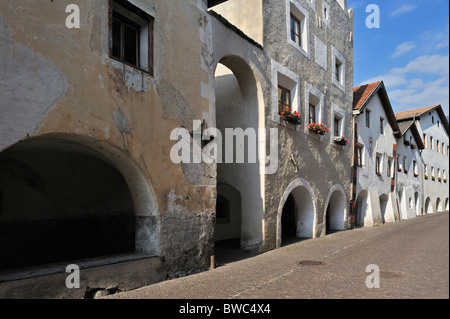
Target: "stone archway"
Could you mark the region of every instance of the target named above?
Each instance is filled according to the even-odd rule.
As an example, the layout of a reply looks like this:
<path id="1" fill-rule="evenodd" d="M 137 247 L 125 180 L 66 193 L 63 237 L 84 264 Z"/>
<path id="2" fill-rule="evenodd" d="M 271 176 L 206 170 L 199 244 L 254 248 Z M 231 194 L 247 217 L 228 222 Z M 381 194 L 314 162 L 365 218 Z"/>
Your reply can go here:
<path id="1" fill-rule="evenodd" d="M 415 210 L 416 216 L 420 216 L 421 215 L 421 211 L 420 202 L 419 193 L 417 192 L 415 192 L 414 196 L 414 200 Z"/>
<path id="2" fill-rule="evenodd" d="M 425 214 L 429 214 L 433 213 L 433 208 L 432 206 L 431 199 L 428 197 L 425 202 Z"/>
<path id="3" fill-rule="evenodd" d="M 238 191 L 241 196 L 241 247 L 245 250 L 259 250 L 259 245 L 263 242 L 262 226 L 264 207 L 261 192 L 261 186 L 264 182 L 264 177 L 262 173 L 258 154 L 262 145 L 259 134 L 260 118 L 264 112 L 260 100 L 260 90 L 255 76 L 251 68 L 244 59 L 237 56 L 224 56 L 217 66 L 215 77 L 216 123 L 217 128 L 222 134 L 222 158 L 217 167 L 217 183 L 229 185 Z"/>
<path id="4" fill-rule="evenodd" d="M 383 224 L 386 223 L 386 218 L 385 218 L 387 210 L 389 199 L 388 195 L 384 194 L 382 194 L 379 199 L 380 203 L 380 207 L 381 213 L 382 222 Z"/>
<path id="5" fill-rule="evenodd" d="M 356 226 L 360 226 L 358 227 L 364 226 L 367 213 L 368 209 L 368 195 L 366 191 L 361 191 L 358 195 L 356 203 Z"/>
<path id="6" fill-rule="evenodd" d="M 436 203 L 436 210 L 434 211 L 438 212 L 442 212 L 443 211 L 442 202 L 440 198 L 437 198 Z"/>
<path id="7" fill-rule="evenodd" d="M 8 264 L 3 268 L 13 268 L 89 258 L 95 258 L 108 255 L 143 253 L 150 256 L 157 256 L 159 252 L 159 221 L 154 197 L 149 184 L 134 162 L 119 150 L 86 137 L 72 135 L 54 134 L 34 138 L 21 142 L 3 151 L 0 155 L 2 205 L 1 232 L 13 245 L 8 245 L 8 251 L 2 251 L 3 255 L 8 255 Z"/>
<path id="8" fill-rule="evenodd" d="M 346 219 L 348 215 L 347 198 L 344 190 L 341 185 L 336 185 L 332 187 L 329 193 L 326 206 L 325 215 L 326 227 L 327 231 L 338 231 L 345 230 L 346 226 Z"/>
<path id="9" fill-rule="evenodd" d="M 282 232 L 283 227 L 282 224 L 282 215 L 288 213 L 284 209 L 289 197 L 293 198 L 294 202 L 293 209 L 295 209 L 295 219 L 296 223 L 295 227 L 296 233 L 296 237 L 301 238 L 312 238 L 316 237 L 316 224 L 317 226 L 316 213 L 317 209 L 316 198 L 312 189 L 308 182 L 301 178 L 291 183 L 287 188 L 279 204 L 277 218 L 277 248 L 281 247 L 283 235 Z"/>

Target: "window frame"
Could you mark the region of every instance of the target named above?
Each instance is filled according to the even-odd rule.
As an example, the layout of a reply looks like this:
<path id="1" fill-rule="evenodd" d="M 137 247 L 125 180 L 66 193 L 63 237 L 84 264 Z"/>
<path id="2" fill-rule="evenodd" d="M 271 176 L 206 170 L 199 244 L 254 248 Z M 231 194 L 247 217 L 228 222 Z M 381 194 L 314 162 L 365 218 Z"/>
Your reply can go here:
<path id="1" fill-rule="evenodd" d="M 383 155 L 379 153 L 377 153 L 376 156 L 376 173 L 378 176 L 382 176 L 383 170 Z"/>
<path id="2" fill-rule="evenodd" d="M 371 123 L 370 119 L 371 120 L 370 116 L 371 114 L 371 110 L 367 109 L 365 111 L 365 117 L 366 127 L 369 128 L 371 127 Z"/>
<path id="3" fill-rule="evenodd" d="M 308 10 L 304 8 L 296 1 L 290 0 L 286 0 L 286 3 L 288 10 L 286 10 L 286 27 L 288 33 L 287 38 L 288 43 L 290 44 L 304 55 L 308 59 L 310 59 L 311 50 L 310 46 L 310 27 L 309 25 L 310 19 Z M 293 17 L 300 22 L 300 30 L 301 45 L 293 41 L 291 37 L 291 17 Z"/>
<path id="4" fill-rule="evenodd" d="M 124 64 L 147 74 L 154 75 L 154 17 L 148 13 L 126 0 L 108 0 L 109 8 L 108 17 L 109 15 L 109 38 L 108 42 L 109 58 Z M 119 15 L 127 21 L 139 26 L 137 55 L 138 55 L 137 66 L 113 55 L 113 22 L 115 18 L 114 15 Z M 131 16 L 136 16 L 140 19 L 145 22 L 141 24 L 126 16 L 113 8 L 120 7 L 120 11 L 124 11 Z M 147 46 L 144 46 L 142 40 L 147 40 Z M 144 50 L 146 56 L 144 56 L 142 50 Z M 144 65 L 146 62 L 146 68 Z"/>
<path id="5" fill-rule="evenodd" d="M 364 160 L 363 156 L 364 154 L 364 145 L 358 144 L 356 146 L 356 166 L 362 168 L 363 168 L 363 164 Z"/>

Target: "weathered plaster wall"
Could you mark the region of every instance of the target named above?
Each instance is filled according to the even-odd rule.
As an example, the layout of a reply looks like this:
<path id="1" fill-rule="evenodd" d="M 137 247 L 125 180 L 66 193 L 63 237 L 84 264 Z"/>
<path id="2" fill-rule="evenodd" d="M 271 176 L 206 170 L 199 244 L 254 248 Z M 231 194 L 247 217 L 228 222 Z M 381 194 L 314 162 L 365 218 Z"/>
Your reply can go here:
<path id="1" fill-rule="evenodd" d="M 264 48 L 270 58 L 300 77 L 298 101 L 299 112 L 307 114 L 309 104 L 309 92 L 317 92 L 321 101 L 320 120 L 331 129 L 333 121 L 332 103 L 343 110 L 344 117 L 342 134 L 350 140 L 354 137 L 351 121 L 352 115 L 351 107 L 353 96 L 353 14 L 344 10 L 335 2 L 331 2 L 331 21 L 328 27 L 322 20 L 322 1 L 315 1 L 315 7 L 310 6 L 306 1 L 295 1 L 295 5 L 300 5 L 309 17 L 308 51 L 306 55 L 290 44 L 290 35 L 287 31 L 287 10 L 291 1 L 272 2 L 264 0 Z M 266 177 L 265 249 L 269 249 L 277 246 L 276 224 L 280 221 L 279 212 L 280 201 L 291 183 L 300 178 L 306 181 L 311 188 L 314 211 L 314 221 L 310 236 L 318 237 L 326 234 L 326 206 L 332 186 L 339 185 L 345 190 L 346 199 L 351 198 L 350 176 L 353 152 L 350 146 L 345 147 L 335 146 L 331 132 L 320 138 L 309 133 L 306 129 L 308 118 L 304 116 L 304 122 L 299 130 L 295 130 L 277 121 L 272 121 L 272 111 L 278 107 L 275 96 L 271 95 L 271 103 L 266 111 L 268 127 L 279 128 L 280 154 L 280 161 L 277 173 Z M 332 52 L 334 46 L 346 59 L 344 91 L 333 84 Z M 345 227 L 349 228 L 348 213 L 345 217 Z M 319 41 L 324 45 L 315 45 L 315 39 Z M 273 77 L 272 70 L 266 71 Z"/>
<path id="2" fill-rule="evenodd" d="M 3 151 L 20 140 L 57 133 L 63 138 L 71 137 L 75 140 L 89 140 L 89 147 L 105 146 L 97 150 L 114 163 L 126 180 L 133 195 L 134 204 L 140 212 L 137 216 L 154 216 L 158 231 L 154 252 L 166 259 L 164 265 L 166 273 L 174 273 L 181 269 L 188 271 L 206 266 L 211 253 L 215 202 L 215 181 L 209 166 L 201 166 L 185 168 L 170 161 L 170 151 L 175 142 L 170 140 L 170 132 L 175 128 L 183 126 L 192 131 L 193 119 L 199 120 L 210 113 L 210 96 L 204 93 L 212 86 L 208 65 L 204 62 L 211 58 L 211 50 L 207 46 L 211 41 L 210 27 L 203 1 L 151 1 L 135 0 L 131 1 L 154 18 L 154 76 L 149 75 L 109 58 L 108 49 L 108 1 L 81 0 L 77 2 L 81 13 L 81 29 L 68 29 L 65 25 L 67 3 L 59 1 L 33 2 L 21 0 L 17 1 L 2 1 L 0 23 L 0 65 L 2 76 L 0 83 L 0 147 Z M 147 198 L 153 198 L 153 203 L 148 203 Z"/>

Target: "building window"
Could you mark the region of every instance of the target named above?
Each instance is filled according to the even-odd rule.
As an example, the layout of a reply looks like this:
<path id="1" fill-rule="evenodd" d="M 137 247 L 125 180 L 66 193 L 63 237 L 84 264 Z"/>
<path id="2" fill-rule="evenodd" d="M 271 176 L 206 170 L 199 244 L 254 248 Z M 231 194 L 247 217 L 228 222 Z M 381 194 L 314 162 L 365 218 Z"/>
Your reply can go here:
<path id="1" fill-rule="evenodd" d="M 367 109 L 365 113 L 366 125 L 367 128 L 370 128 L 370 115 L 371 111 Z"/>
<path id="2" fill-rule="evenodd" d="M 300 114 L 300 77 L 292 71 L 272 60 L 272 83 L 275 83 L 272 87 L 272 103 L 271 108 L 272 116 L 272 120 L 280 125 L 280 109 L 283 105 L 291 107 L 291 112 L 298 111 Z"/>
<path id="3" fill-rule="evenodd" d="M 403 169 L 405 173 L 408 173 L 407 162 L 407 158 L 405 155 L 403 158 Z"/>
<path id="4" fill-rule="evenodd" d="M 340 89 L 345 92 L 345 61 L 344 57 L 340 54 L 340 52 L 333 47 L 332 48 L 332 59 L 333 75 L 332 82 Z"/>
<path id="5" fill-rule="evenodd" d="M 425 149 L 427 146 L 427 136 L 424 132 L 423 137 Z"/>
<path id="6" fill-rule="evenodd" d="M 296 2 L 290 1 L 292 0 L 287 0 L 289 10 L 287 18 L 288 28 L 288 42 L 301 52 L 304 55 L 309 59 L 309 15 L 308 11 L 301 6 Z"/>
<path id="7" fill-rule="evenodd" d="M 279 86 L 278 89 L 278 110 L 281 111 L 285 110 L 287 108 L 291 109 L 291 91 L 281 86 Z"/>
<path id="8" fill-rule="evenodd" d="M 330 5 L 324 1 L 323 2 L 323 19 L 324 23 L 328 26 L 330 26 L 330 22 L 331 12 Z"/>
<path id="9" fill-rule="evenodd" d="M 305 95 L 306 99 L 305 104 L 305 125 L 304 129 L 306 134 L 309 134 L 308 126 L 312 123 L 324 123 L 323 117 L 324 113 L 323 111 L 324 99 L 324 94 L 317 89 L 306 82 L 305 85 Z"/>
<path id="10" fill-rule="evenodd" d="M 357 166 L 362 168 L 363 166 L 363 153 L 364 147 L 361 145 L 357 145 L 356 150 L 356 164 Z"/>
<path id="11" fill-rule="evenodd" d="M 388 158 L 387 171 L 387 176 L 392 178 L 394 176 L 393 173 L 393 158 Z"/>
<path id="12" fill-rule="evenodd" d="M 382 156 L 381 154 L 377 154 L 376 157 L 376 174 L 380 176 L 382 175 Z"/>
<path id="13" fill-rule="evenodd" d="M 341 135 L 341 118 L 336 116 L 334 118 L 334 136 L 336 137 L 340 137 Z"/>
<path id="14" fill-rule="evenodd" d="M 291 14 L 291 40 L 299 46 L 301 47 L 302 45 L 301 28 L 301 23 L 295 16 Z"/>
<path id="15" fill-rule="evenodd" d="M 153 18 L 147 13 L 125 0 L 113 0 L 110 21 L 110 57 L 132 66 L 153 74 Z"/>
<path id="16" fill-rule="evenodd" d="M 442 147 L 441 150 L 442 150 L 442 154 L 445 155 L 445 145 L 443 142 L 441 146 Z"/>
<path id="17" fill-rule="evenodd" d="M 309 106 L 309 124 L 317 123 L 316 120 L 316 105 L 310 103 Z"/>
<path id="18" fill-rule="evenodd" d="M 384 135 L 384 118 L 380 118 L 380 134 L 383 135 Z"/>
<path id="19" fill-rule="evenodd" d="M 414 159 L 413 164 L 413 171 L 414 175 L 418 175 L 419 174 L 417 164 L 417 163 Z"/>
<path id="20" fill-rule="evenodd" d="M 433 150 L 433 137 L 430 136 L 430 149 Z"/>
<path id="21" fill-rule="evenodd" d="M 432 118 L 432 124 L 435 124 L 435 119 L 433 115 Z"/>
<path id="22" fill-rule="evenodd" d="M 439 154 L 440 150 L 439 147 L 440 149 L 440 143 L 438 139 L 436 142 L 436 149 Z"/>

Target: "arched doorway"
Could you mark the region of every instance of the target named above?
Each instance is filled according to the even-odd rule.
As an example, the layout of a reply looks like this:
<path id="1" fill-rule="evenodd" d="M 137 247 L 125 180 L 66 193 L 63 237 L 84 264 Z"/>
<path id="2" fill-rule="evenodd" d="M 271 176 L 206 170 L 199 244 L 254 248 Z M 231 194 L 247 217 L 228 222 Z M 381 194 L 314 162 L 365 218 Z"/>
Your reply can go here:
<path id="1" fill-rule="evenodd" d="M 433 213 L 433 208 L 432 206 L 431 199 L 428 197 L 425 202 L 425 214 L 429 214 Z"/>
<path id="2" fill-rule="evenodd" d="M 327 232 L 340 231 L 345 230 L 345 222 L 347 213 L 347 202 L 343 188 L 340 186 L 336 186 L 332 188 L 329 196 L 327 208 L 326 213 L 326 228 Z"/>
<path id="3" fill-rule="evenodd" d="M 263 238 L 262 234 L 263 204 L 261 193 L 261 178 L 258 154 L 260 145 L 258 132 L 260 117 L 264 116 L 264 108 L 260 100 L 261 93 L 251 67 L 242 58 L 235 56 L 227 56 L 222 58 L 217 66 L 215 74 L 216 125 L 218 130 L 222 133 L 222 157 L 217 166 L 217 179 L 218 183 L 229 185 L 239 192 L 241 199 L 241 225 L 240 229 L 241 249 L 246 250 L 258 250 Z M 217 195 L 221 195 L 219 190 Z"/>
<path id="4" fill-rule="evenodd" d="M 436 212 L 442 212 L 443 210 L 442 205 L 441 207 L 442 203 L 442 202 L 440 198 L 437 198 L 436 203 Z"/>
<path id="5" fill-rule="evenodd" d="M 419 193 L 417 192 L 415 192 L 414 197 L 414 201 L 416 216 L 420 216 L 421 214 L 421 209 L 420 204 Z"/>
<path id="6" fill-rule="evenodd" d="M 290 242 L 296 238 L 313 238 L 315 235 L 316 214 L 315 199 L 314 194 L 309 184 L 303 179 L 298 179 L 289 185 L 282 198 L 278 209 L 277 232 L 277 247 Z"/>
<path id="7" fill-rule="evenodd" d="M 368 199 L 368 195 L 366 191 L 361 191 L 358 196 L 357 198 L 356 207 L 356 226 L 361 227 L 363 227 L 367 212 L 368 208 L 368 204 L 367 199 Z"/>
<path id="8" fill-rule="evenodd" d="M 382 194 L 379 199 L 380 203 L 381 215 L 383 224 L 386 223 L 386 218 L 385 220 L 386 212 L 387 208 L 389 199 L 388 195 L 384 194 Z"/>
<path id="9" fill-rule="evenodd" d="M 122 158 L 113 156 L 120 153 L 116 149 L 81 136 L 50 135 L 23 141 L 0 153 L 0 191 L 2 195 L 0 225 L 0 241 L 9 244 L 0 246 L 2 257 L 0 264 L 0 269 L 11 269 L 114 255 L 141 252 L 157 256 L 157 232 L 158 222 L 155 216 L 149 216 L 156 213 L 152 194 L 146 193 L 146 184 L 135 165 Z M 135 192 L 136 188 L 140 190 L 138 200 Z M 127 172 L 126 177 L 121 171 Z"/>

